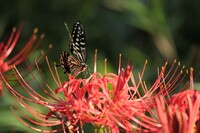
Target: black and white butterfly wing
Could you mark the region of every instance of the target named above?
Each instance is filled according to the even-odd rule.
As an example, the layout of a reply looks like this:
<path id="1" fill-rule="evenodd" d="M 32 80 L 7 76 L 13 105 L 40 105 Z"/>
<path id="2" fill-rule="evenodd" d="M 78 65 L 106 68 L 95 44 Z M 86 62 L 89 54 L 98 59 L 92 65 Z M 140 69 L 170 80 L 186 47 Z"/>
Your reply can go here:
<path id="1" fill-rule="evenodd" d="M 65 71 L 63 72 L 66 73 L 71 74 L 73 71 L 73 75 L 76 76 L 81 72 L 85 70 L 87 67 L 88 66 L 84 63 L 82 63 L 77 59 L 73 56 L 66 52 L 62 52 L 60 59 L 60 63 L 62 67 Z"/>
<path id="2" fill-rule="evenodd" d="M 78 21 L 74 24 L 73 29 L 71 35 L 71 37 L 69 45 L 70 51 L 74 57 L 78 59 L 81 62 L 86 62 L 87 59 L 85 58 L 87 58 L 86 53 L 86 38 L 84 29 L 81 23 L 79 22 L 81 21 Z"/>

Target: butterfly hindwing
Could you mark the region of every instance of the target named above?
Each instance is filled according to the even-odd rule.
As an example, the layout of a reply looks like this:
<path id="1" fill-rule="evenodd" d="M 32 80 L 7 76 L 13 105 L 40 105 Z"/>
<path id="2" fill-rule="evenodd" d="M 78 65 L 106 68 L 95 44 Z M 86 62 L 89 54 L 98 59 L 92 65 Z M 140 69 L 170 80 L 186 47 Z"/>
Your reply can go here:
<path id="1" fill-rule="evenodd" d="M 67 54 L 68 58 L 67 56 L 68 60 L 67 63 L 69 67 L 71 72 L 77 72 L 80 68 L 81 70 L 82 66 L 79 60 L 77 60 L 74 56 L 70 55 L 67 53 L 68 55 Z M 76 74 L 75 73 L 75 75 L 76 75 Z"/>
<path id="2" fill-rule="evenodd" d="M 64 73 L 71 73 L 70 68 L 68 64 L 68 56 L 70 56 L 69 53 L 65 52 L 62 52 L 60 56 L 60 63 L 61 67 L 65 70 Z"/>

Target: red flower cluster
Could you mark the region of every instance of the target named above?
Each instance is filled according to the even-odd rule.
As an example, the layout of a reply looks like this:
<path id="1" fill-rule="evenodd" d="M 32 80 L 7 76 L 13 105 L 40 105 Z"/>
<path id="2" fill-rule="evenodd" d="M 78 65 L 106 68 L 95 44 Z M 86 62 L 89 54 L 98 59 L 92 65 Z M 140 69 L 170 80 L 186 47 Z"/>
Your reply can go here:
<path id="1" fill-rule="evenodd" d="M 188 73 L 189 72 L 184 73 L 184 67 L 180 69 L 180 64 L 175 61 L 169 69 L 167 66 L 167 61 L 158 71 L 158 75 L 152 85 L 147 85 L 143 78 L 146 69 L 147 61 L 145 63 L 142 72 L 135 76 L 132 72 L 134 71 L 133 67 L 128 63 L 125 69 L 121 68 L 121 54 L 119 61 L 119 69 L 118 74 L 110 73 L 103 74 L 96 72 L 96 63 L 97 51 L 95 54 L 94 71 L 87 79 L 77 78 L 68 74 L 68 80 L 61 78 L 55 66 L 54 72 L 46 56 L 46 60 L 49 71 L 51 75 L 50 79 L 45 77 L 41 71 L 39 65 L 40 60 L 35 60 L 35 65 L 27 65 L 25 75 L 31 74 L 27 77 L 15 66 L 25 61 L 26 58 L 37 49 L 44 35 L 37 41 L 36 29 L 25 46 L 20 52 L 10 59 L 7 58 L 17 44 L 22 28 L 22 24 L 17 32 L 15 27 L 6 44 L 1 41 L 0 46 L 0 94 L 3 87 L 3 82 L 16 100 L 30 115 L 25 115 L 18 106 L 11 107 L 11 109 L 18 119 L 25 125 L 37 131 L 44 132 L 56 132 L 63 131 L 64 133 L 69 132 L 84 132 L 84 126 L 89 123 L 93 125 L 95 128 L 94 132 L 99 132 L 120 133 L 118 132 L 137 133 L 146 132 L 153 133 L 196 133 L 200 132 L 200 92 L 194 89 L 193 73 L 193 69 L 190 70 L 190 81 L 186 83 L 181 92 L 175 94 L 170 97 L 172 91 L 179 87 Z M 6 72 L 11 69 L 13 70 L 13 74 L 8 76 Z M 22 115 L 23 118 L 19 117 L 16 113 L 17 112 Z M 106 70 L 106 63 L 105 65 L 105 72 Z"/>
<path id="2" fill-rule="evenodd" d="M 179 68 L 180 64 L 175 61 L 173 65 L 167 70 L 167 63 L 162 67 L 161 71 L 158 71 L 158 76 L 151 87 L 147 87 L 146 83 L 142 80 L 147 62 L 145 64 L 142 73 L 138 73 L 138 78 L 132 74 L 133 68 L 129 63 L 125 69 L 121 69 L 117 75 L 113 73 L 101 74 L 96 71 L 96 59 L 95 63 L 94 73 L 85 79 L 80 78 L 76 79 L 75 77 L 69 75 L 69 80 L 61 81 L 58 71 L 55 66 L 55 71 L 53 71 L 47 58 L 46 57 L 47 64 L 53 80 L 45 80 L 41 71 L 37 63 L 35 64 L 38 70 L 37 77 L 31 68 L 27 67 L 33 77 L 31 81 L 24 78 L 20 73 L 16 67 L 13 68 L 21 88 L 25 90 L 29 96 L 25 96 L 19 92 L 10 85 L 3 75 L 1 75 L 8 88 L 16 99 L 34 118 L 24 115 L 16 105 L 15 110 L 12 108 L 13 112 L 18 111 L 29 123 L 24 121 L 18 116 L 16 115 L 19 120 L 27 126 L 35 130 L 43 132 L 57 132 L 63 130 L 63 132 L 72 132 L 79 131 L 84 132 L 84 125 L 88 123 L 92 124 L 95 128 L 95 132 L 99 131 L 106 132 L 119 133 L 120 131 L 129 132 L 138 132 L 172 133 L 185 131 L 186 132 L 199 131 L 199 104 L 200 93 L 192 89 L 178 93 L 171 98 L 169 96 L 170 92 L 177 88 L 187 74 L 183 72 L 183 67 L 180 71 Z M 33 104 L 40 105 L 43 110 L 39 110 L 33 107 Z M 48 128 L 45 129 L 32 126 L 30 123 Z M 57 129 L 50 129 L 47 127 L 54 127 L 60 125 L 62 126 Z M 45 94 L 38 93 L 37 90 L 39 87 Z M 43 80 L 39 82 L 38 78 Z M 193 79 L 190 83 L 193 85 Z M 42 112 L 46 109 L 46 113 Z M 52 83 L 54 80 L 54 86 Z"/>
<path id="3" fill-rule="evenodd" d="M 193 69 L 191 69 L 190 85 L 189 90 L 186 90 L 173 95 L 169 103 L 166 103 L 166 102 L 163 96 L 157 97 L 156 100 L 156 110 L 159 120 L 159 121 L 162 125 L 162 126 L 159 130 L 159 132 L 164 133 L 196 133 L 200 132 L 200 92 L 194 89 L 192 71 L 193 73 Z"/>

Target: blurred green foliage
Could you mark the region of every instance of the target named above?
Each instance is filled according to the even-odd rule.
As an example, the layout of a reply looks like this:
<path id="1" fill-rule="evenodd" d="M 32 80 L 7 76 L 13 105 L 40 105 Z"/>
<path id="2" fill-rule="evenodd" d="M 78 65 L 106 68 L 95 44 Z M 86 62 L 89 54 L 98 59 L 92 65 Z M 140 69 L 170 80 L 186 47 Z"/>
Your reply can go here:
<path id="1" fill-rule="evenodd" d="M 112 72 L 117 73 L 118 61 L 118 56 L 121 52 L 123 60 L 122 64 L 125 65 L 129 59 L 134 66 L 134 74 L 141 70 L 146 59 L 148 60 L 148 64 L 145 75 L 145 81 L 153 81 L 157 73 L 157 66 L 161 66 L 167 59 L 172 63 L 175 58 L 177 59 L 188 68 L 193 65 L 195 74 L 200 70 L 200 7 L 200 1 L 194 0 L 178 0 L 174 1 L 160 0 L 104 0 L 100 1 L 90 0 L 19 0 L 0 0 L 1 9 L 0 10 L 0 35 L 1 41 L 5 41 L 9 36 L 13 26 L 18 26 L 20 22 L 24 22 L 23 30 L 16 51 L 23 47 L 23 43 L 27 41 L 32 32 L 35 27 L 39 27 L 39 34 L 45 33 L 46 36 L 42 43 L 40 50 L 47 48 L 50 43 L 53 44 L 53 48 L 48 55 L 48 57 L 52 65 L 55 62 L 59 63 L 59 56 L 62 51 L 68 51 L 68 43 L 69 37 L 64 22 L 68 23 L 70 29 L 72 29 L 74 22 L 78 20 L 82 22 L 86 32 L 88 57 L 88 61 L 87 62 L 92 72 L 93 70 L 94 49 L 98 49 L 98 71 L 104 72 L 104 58 L 108 58 L 108 72 Z M 0 100 L 1 105 L 0 118 L 0 132 L 31 132 L 31 130 L 22 126 L 11 112 L 9 106 L 14 102 L 8 102 L 7 99 L 12 99 L 6 90 Z M 43 69 L 44 75 L 49 75 L 48 69 Z M 63 70 L 59 70 L 63 79 L 67 75 L 62 74 Z"/>

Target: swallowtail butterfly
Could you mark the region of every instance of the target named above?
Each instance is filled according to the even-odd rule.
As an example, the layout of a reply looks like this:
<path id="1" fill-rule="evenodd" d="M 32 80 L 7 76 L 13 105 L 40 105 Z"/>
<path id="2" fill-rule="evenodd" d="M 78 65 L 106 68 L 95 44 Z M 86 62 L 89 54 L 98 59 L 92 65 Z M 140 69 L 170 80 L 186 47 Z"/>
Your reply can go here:
<path id="1" fill-rule="evenodd" d="M 81 21 L 78 21 L 74 24 L 72 32 L 70 36 L 69 45 L 69 47 L 71 54 L 65 51 L 61 53 L 60 58 L 60 65 L 57 66 L 61 66 L 64 70 L 64 74 L 65 73 L 71 74 L 71 73 L 75 76 L 76 76 L 81 72 L 85 71 L 88 66 L 86 63 L 87 58 L 86 53 L 86 39 L 85 32 L 81 23 L 79 22 Z M 68 31 L 69 32 L 67 24 L 65 22 L 66 27 Z"/>

